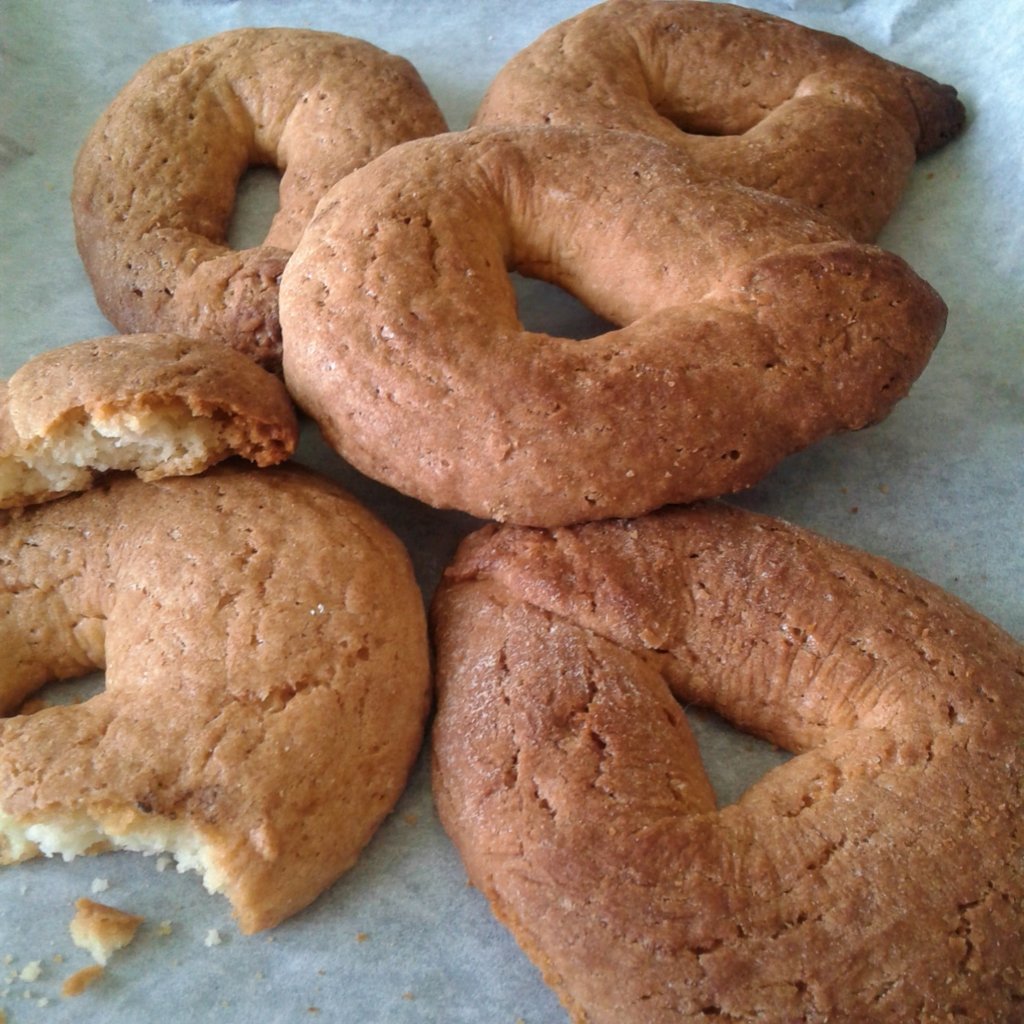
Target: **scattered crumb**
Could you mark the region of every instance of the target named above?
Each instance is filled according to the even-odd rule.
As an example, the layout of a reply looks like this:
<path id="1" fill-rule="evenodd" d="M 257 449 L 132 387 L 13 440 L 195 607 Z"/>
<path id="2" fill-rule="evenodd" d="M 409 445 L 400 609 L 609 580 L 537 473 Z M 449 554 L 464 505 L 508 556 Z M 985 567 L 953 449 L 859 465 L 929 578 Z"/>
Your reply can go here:
<path id="1" fill-rule="evenodd" d="M 413 812 L 409 812 L 403 815 L 403 819 L 406 824 L 410 826 L 415 826 L 418 822 L 419 818 L 417 814 Z"/>
<path id="2" fill-rule="evenodd" d="M 849 510 L 850 514 L 854 515 L 858 514 L 859 510 L 859 506 L 851 506 Z"/>
<path id="3" fill-rule="evenodd" d="M 70 924 L 70 933 L 75 944 L 91 953 L 99 964 L 105 964 L 113 952 L 126 946 L 133 940 L 143 918 L 85 898 L 80 898 L 75 903 L 76 913 Z"/>
<path id="4" fill-rule="evenodd" d="M 402 999 L 406 1001 L 415 1001 L 415 995 L 411 991 L 407 991 L 402 994 Z"/>
<path id="5" fill-rule="evenodd" d="M 105 891 L 110 888 L 108 879 L 94 878 L 91 884 L 91 891 L 94 895 Z"/>
<path id="6" fill-rule="evenodd" d="M 172 923 L 167 920 L 159 922 L 157 929 L 157 934 L 164 936 L 170 935 L 172 932 Z"/>
<path id="7" fill-rule="evenodd" d="M 368 933 L 364 932 L 358 932 L 355 937 L 357 942 L 362 943 L 366 942 L 370 937 Z"/>
<path id="8" fill-rule="evenodd" d="M 55 953 L 52 958 L 53 963 L 59 965 L 64 962 L 64 956 L 60 953 Z"/>
<path id="9" fill-rule="evenodd" d="M 156 860 L 155 865 L 158 872 L 163 872 L 171 863 L 173 859 L 170 855 L 164 854 L 160 854 Z"/>
<path id="10" fill-rule="evenodd" d="M 2 960 L 3 964 L 8 965 L 12 964 L 14 959 L 13 955 L 8 953 L 3 956 Z"/>
<path id="11" fill-rule="evenodd" d="M 884 494 L 888 494 L 889 488 L 887 484 L 883 483 L 878 486 L 880 493 Z"/>
<path id="12" fill-rule="evenodd" d="M 320 1012 L 320 1008 L 312 1005 L 307 1008 L 307 1012 L 311 1014 L 315 1014 Z"/>
<path id="13" fill-rule="evenodd" d="M 81 994 L 104 974 L 104 967 L 98 964 L 93 964 L 77 971 L 68 977 L 64 982 L 61 989 L 62 996 L 69 997 L 74 997 Z"/>
<path id="14" fill-rule="evenodd" d="M 219 931 L 216 929 L 209 929 L 204 940 L 204 946 L 211 947 L 221 944 L 221 937 Z"/>
<path id="15" fill-rule="evenodd" d="M 18 975 L 19 980 L 23 981 L 32 982 L 38 980 L 42 972 L 41 962 L 37 959 L 26 964 L 20 971 Z"/>
<path id="16" fill-rule="evenodd" d="M 49 997 L 41 997 L 36 1000 L 36 1005 L 40 1007 L 40 1008 L 44 1008 L 49 1005 Z"/>

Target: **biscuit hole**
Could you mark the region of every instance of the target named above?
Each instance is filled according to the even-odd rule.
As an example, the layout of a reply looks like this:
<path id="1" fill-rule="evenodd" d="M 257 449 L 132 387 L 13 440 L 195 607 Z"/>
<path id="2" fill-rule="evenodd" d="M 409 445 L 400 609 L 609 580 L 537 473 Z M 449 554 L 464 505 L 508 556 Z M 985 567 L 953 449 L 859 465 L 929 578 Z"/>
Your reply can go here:
<path id="1" fill-rule="evenodd" d="M 239 250 L 260 246 L 264 241 L 279 207 L 280 174 L 276 168 L 265 166 L 253 166 L 245 170 L 237 185 L 235 202 L 228 228 L 226 242 L 232 249 Z"/>
<path id="2" fill-rule="evenodd" d="M 52 706 L 81 704 L 105 690 L 105 678 L 103 672 L 94 672 L 74 679 L 54 681 L 45 684 L 31 693 L 19 706 L 12 709 L 3 717 L 26 714 L 33 714 Z"/>
<path id="3" fill-rule="evenodd" d="M 706 772 L 720 807 L 736 803 L 748 789 L 769 772 L 790 760 L 793 755 L 770 743 L 737 729 L 721 716 L 705 709 L 688 706 L 686 710 L 687 719 L 698 745 Z"/>
<path id="4" fill-rule="evenodd" d="M 681 131 L 689 135 L 709 137 L 725 137 L 742 135 L 756 125 L 768 111 L 760 110 L 756 111 L 748 110 L 741 120 L 735 114 L 732 123 L 722 122 L 720 112 L 712 111 L 703 111 L 690 107 L 678 106 L 673 103 L 671 97 L 667 97 L 654 104 L 655 112 Z"/>
<path id="5" fill-rule="evenodd" d="M 691 115 L 685 113 L 676 115 L 658 109 L 657 113 L 669 121 L 678 129 L 688 135 L 707 137 L 724 137 L 742 134 L 742 132 L 725 130 L 719 126 L 701 121 Z"/>
<path id="6" fill-rule="evenodd" d="M 596 337 L 616 329 L 614 325 L 593 312 L 568 292 L 554 284 L 522 275 L 512 271 L 510 275 L 517 301 L 517 314 L 521 324 L 526 331 L 575 340 L 584 340 Z"/>

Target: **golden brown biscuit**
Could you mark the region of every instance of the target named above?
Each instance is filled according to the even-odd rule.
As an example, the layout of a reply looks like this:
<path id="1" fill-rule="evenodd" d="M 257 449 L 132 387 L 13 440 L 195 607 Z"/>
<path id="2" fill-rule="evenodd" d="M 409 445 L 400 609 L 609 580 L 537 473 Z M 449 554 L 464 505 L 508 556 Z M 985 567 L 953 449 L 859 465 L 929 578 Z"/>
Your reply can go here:
<path id="1" fill-rule="evenodd" d="M 694 164 L 694 173 L 715 180 L 724 178 L 800 200 L 832 216 L 863 241 L 875 238 L 898 202 L 917 157 L 933 151 L 960 133 L 966 116 L 955 89 L 879 57 L 838 36 L 812 30 L 771 15 L 726 4 L 675 0 L 609 0 L 553 27 L 509 61 L 490 86 L 474 118 L 474 125 L 538 124 L 601 127 L 644 132 L 680 149 Z"/>
<path id="2" fill-rule="evenodd" d="M 294 407 L 280 379 L 237 352 L 215 342 L 194 340 L 174 335 L 145 334 L 96 338 L 45 352 L 28 361 L 6 382 L 0 381 L 0 508 L 30 504 L 91 486 L 98 475 L 113 470 L 131 470 L 144 480 L 197 473 L 234 454 L 265 467 L 288 459 L 297 444 L 298 428 Z"/>
<path id="3" fill-rule="evenodd" d="M 42 682 L 106 666 L 106 690 L 83 703 L 0 720 L 0 863 L 40 853 L 74 856 L 103 846 L 174 854 L 180 869 L 199 869 L 207 888 L 227 896 L 244 933 L 269 928 L 304 907 L 351 865 L 399 795 L 419 746 L 430 693 L 423 604 L 405 550 L 390 532 L 334 484 L 293 467 L 245 471 L 222 465 L 201 476 L 143 483 L 132 477 L 14 515 L 0 529 L 0 711 L 11 708 Z"/>
<path id="4" fill-rule="evenodd" d="M 322 201 L 281 282 L 285 383 L 336 449 L 359 470 L 435 506 L 458 508 L 481 517 L 545 526 L 649 511 L 664 504 L 715 496 L 754 484 L 783 457 L 831 433 L 862 427 L 883 418 L 922 370 L 945 325 L 945 306 L 933 290 L 896 256 L 850 240 L 837 226 L 798 203 L 727 183 L 693 182 L 686 159 L 664 144 L 636 133 L 529 128 L 504 130 L 476 129 L 403 144 L 337 184 Z M 582 342 L 524 330 L 518 316 L 508 269 L 555 282 L 620 328 Z"/>
<path id="5" fill-rule="evenodd" d="M 443 117 L 412 64 L 366 42 L 331 33 L 281 28 L 250 28 L 230 31 L 159 54 L 143 66 L 106 109 L 83 144 L 74 169 L 72 200 L 78 246 L 102 312 L 123 332 L 174 332 L 223 340 L 273 369 L 281 358 L 276 289 L 283 266 L 320 196 L 331 184 L 398 142 L 446 130 Z M 270 165 L 281 170 L 279 210 L 262 245 L 240 252 L 224 244 L 239 176 L 252 165 Z"/>
<path id="6" fill-rule="evenodd" d="M 487 527 L 465 542 L 437 595 L 434 611 L 438 708 L 434 733 L 434 798 L 470 876 L 562 999 L 574 1021 L 592 1024 L 695 1024 L 709 1020 L 863 1024 L 867 1021 L 1017 1021 L 1024 994 L 1020 938 L 1024 928 L 1024 648 L 958 600 L 891 564 L 771 519 L 724 507 L 696 506 L 646 517 L 550 531 Z M 756 783 L 735 803 L 718 810 L 680 704 L 700 704 L 797 755 Z"/>

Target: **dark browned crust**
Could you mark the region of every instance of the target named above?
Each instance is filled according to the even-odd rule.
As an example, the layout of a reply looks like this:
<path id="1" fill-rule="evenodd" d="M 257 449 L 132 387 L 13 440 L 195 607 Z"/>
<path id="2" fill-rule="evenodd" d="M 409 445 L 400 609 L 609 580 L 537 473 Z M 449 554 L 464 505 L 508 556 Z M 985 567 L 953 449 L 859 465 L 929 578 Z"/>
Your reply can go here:
<path id="1" fill-rule="evenodd" d="M 842 37 L 809 29 L 778 17 L 732 5 L 685 0 L 609 0 L 553 27 L 509 61 L 488 89 L 472 123 L 479 125 L 541 124 L 612 128 L 645 132 L 681 149 L 699 172 L 712 180 L 727 178 L 799 200 L 834 217 L 862 241 L 875 238 L 898 203 L 916 158 L 939 148 L 962 132 L 966 114 L 954 88 L 870 53 Z"/>

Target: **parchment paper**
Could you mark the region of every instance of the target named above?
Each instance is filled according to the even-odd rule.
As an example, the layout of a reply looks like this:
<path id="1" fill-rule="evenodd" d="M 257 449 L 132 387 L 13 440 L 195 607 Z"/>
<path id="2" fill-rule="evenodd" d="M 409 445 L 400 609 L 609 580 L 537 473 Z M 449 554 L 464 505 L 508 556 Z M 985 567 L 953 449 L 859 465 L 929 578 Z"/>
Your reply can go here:
<path id="1" fill-rule="evenodd" d="M 824 442 L 789 460 L 735 503 L 777 515 L 892 559 L 957 594 L 1018 637 L 1024 636 L 1022 517 L 1024 513 L 1024 331 L 1024 92 L 1018 70 L 1024 63 L 1024 3 L 1009 0 L 983 5 L 970 0 L 764 0 L 753 5 L 844 36 L 959 87 L 971 119 L 964 138 L 918 165 L 910 190 L 880 242 L 903 256 L 942 293 L 950 308 L 949 327 L 931 363 L 908 397 L 881 426 Z M 557 1024 L 566 1016 L 466 877 L 433 812 L 424 757 L 408 791 L 355 868 L 311 908 L 268 934 L 243 938 L 234 927 L 226 900 L 205 894 L 196 875 L 157 870 L 156 858 L 120 853 L 65 862 L 39 860 L 0 870 L 0 1006 L 11 1024 L 39 1021 L 296 1021 Z M 505 60 L 550 25 L 586 6 L 579 0 L 471 3 L 220 0 L 0 0 L 0 376 L 48 348 L 114 331 L 97 310 L 74 246 L 68 195 L 75 152 L 93 121 L 139 66 L 156 52 L 232 27 L 275 24 L 321 28 L 359 36 L 412 60 L 456 129 L 465 127 L 487 83 Z M 341 480 L 391 524 L 409 546 L 428 597 L 459 538 L 476 524 L 464 515 L 434 511 L 363 478 L 347 467 L 306 427 L 298 459 Z M 74 899 L 87 895 L 146 916 L 135 944 L 114 957 L 103 980 L 77 999 L 60 998 L 61 981 L 91 959 L 67 935 Z M 730 801 L 781 755 L 698 712 L 693 716 L 718 794 Z M 583 314 L 554 289 L 523 285 L 524 318 L 552 329 Z M 258 232 L 272 198 L 255 175 L 238 212 L 238 232 Z"/>

